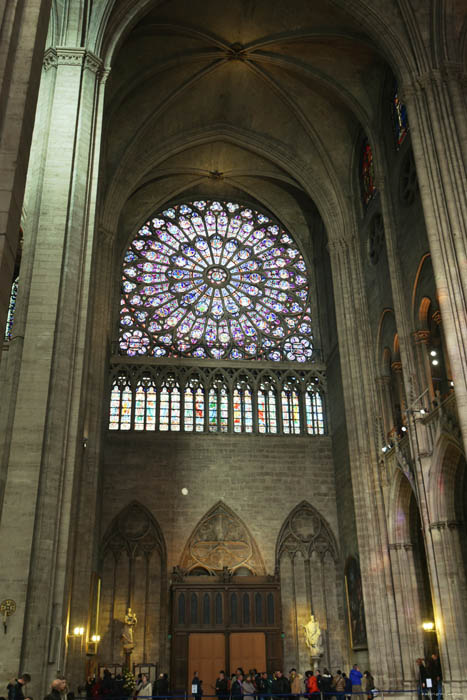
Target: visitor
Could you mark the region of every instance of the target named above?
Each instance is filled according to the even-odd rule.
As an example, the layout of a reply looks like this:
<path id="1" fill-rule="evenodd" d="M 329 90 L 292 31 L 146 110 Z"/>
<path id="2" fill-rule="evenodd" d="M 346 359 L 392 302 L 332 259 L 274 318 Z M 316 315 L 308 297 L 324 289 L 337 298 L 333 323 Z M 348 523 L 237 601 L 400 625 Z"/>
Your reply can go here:
<path id="1" fill-rule="evenodd" d="M 363 675 L 360 670 L 357 664 L 354 664 L 350 672 L 349 676 L 352 687 L 352 694 L 362 693 L 362 679 Z"/>
<path id="2" fill-rule="evenodd" d="M 215 695 L 219 698 L 225 698 L 229 696 L 228 681 L 223 670 L 221 670 L 217 679 L 215 685 Z"/>
<path id="3" fill-rule="evenodd" d="M 271 695 L 271 681 L 268 677 L 267 671 L 260 674 L 259 679 L 257 683 L 258 697 L 259 695 L 260 700 L 267 700 L 269 695 Z"/>
<path id="4" fill-rule="evenodd" d="M 340 670 L 337 670 L 335 676 L 333 680 L 333 687 L 336 692 L 335 697 L 338 698 L 343 697 L 345 690 L 346 680 Z"/>
<path id="5" fill-rule="evenodd" d="M 301 692 L 301 681 L 302 677 L 295 668 L 291 668 L 289 675 L 290 691 L 293 695 L 299 696 Z"/>
<path id="6" fill-rule="evenodd" d="M 231 687 L 231 697 L 243 697 L 243 674 L 237 672 L 233 677 L 233 681 Z"/>
<path id="7" fill-rule="evenodd" d="M 327 668 L 324 668 L 321 678 L 320 689 L 324 696 L 324 698 L 330 698 L 332 693 L 332 689 L 333 681 L 332 676 Z"/>
<path id="8" fill-rule="evenodd" d="M 318 695 L 320 692 L 317 680 L 317 678 L 311 670 L 307 670 L 305 674 L 305 678 L 306 678 L 305 682 L 306 692 L 308 696 Z"/>
<path id="9" fill-rule="evenodd" d="M 62 700 L 64 692 L 66 694 L 66 680 L 62 678 L 63 679 L 55 679 L 51 685 L 51 689 L 50 693 L 46 696 L 44 700 Z"/>
<path id="10" fill-rule="evenodd" d="M 344 692 L 345 690 L 345 696 L 346 700 L 351 700 L 352 686 L 352 684 L 350 679 L 343 671 L 342 676 L 344 679 L 345 683 L 345 687 Z"/>
<path id="11" fill-rule="evenodd" d="M 375 688 L 374 680 L 372 675 L 367 669 L 364 674 L 364 690 L 367 696 L 367 700 L 371 700 L 374 694 L 372 692 Z"/>
<path id="12" fill-rule="evenodd" d="M 427 688 L 427 670 L 425 666 L 424 661 L 421 657 L 416 659 L 416 663 L 418 667 L 418 695 L 419 699 L 427 696 L 428 693 Z"/>
<path id="13" fill-rule="evenodd" d="M 440 660 L 437 653 L 433 653 L 429 661 L 428 666 L 427 673 L 427 677 L 431 678 L 432 682 L 432 687 L 431 694 L 432 700 L 441 700 L 442 696 L 442 672 Z"/>
<path id="14" fill-rule="evenodd" d="M 286 695 L 290 694 L 290 685 L 289 681 L 282 673 L 280 670 L 275 672 L 273 678 L 271 687 L 271 691 L 273 695 L 277 696 Z"/>
<path id="15" fill-rule="evenodd" d="M 168 677 L 167 673 L 160 673 L 155 685 L 156 695 L 160 697 L 168 697 L 169 693 L 169 688 Z"/>
<path id="16" fill-rule="evenodd" d="M 252 676 L 249 674 L 243 683 L 243 695 L 251 697 L 255 695 L 256 688 L 255 687 Z"/>
<path id="17" fill-rule="evenodd" d="M 191 685 L 191 693 L 196 700 L 200 700 L 203 694 L 202 687 L 202 682 L 198 676 L 198 671 L 195 671 L 194 674 Z"/>
<path id="18" fill-rule="evenodd" d="M 24 700 L 23 690 L 24 686 L 31 681 L 31 677 L 28 673 L 24 673 L 18 678 L 13 679 L 7 684 L 8 696 L 8 700 Z"/>
<path id="19" fill-rule="evenodd" d="M 139 699 L 144 698 L 148 698 L 152 697 L 152 684 L 149 680 L 148 676 L 146 674 L 142 674 L 141 684 L 140 684 L 136 695 Z"/>

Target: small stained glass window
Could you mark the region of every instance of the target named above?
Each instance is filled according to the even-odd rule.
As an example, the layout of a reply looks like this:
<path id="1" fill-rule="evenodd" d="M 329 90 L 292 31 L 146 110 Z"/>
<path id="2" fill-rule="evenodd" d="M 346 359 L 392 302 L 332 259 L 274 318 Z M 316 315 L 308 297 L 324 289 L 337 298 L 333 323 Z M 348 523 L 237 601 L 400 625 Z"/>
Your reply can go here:
<path id="1" fill-rule="evenodd" d="M 308 277 L 305 261 L 291 235 L 269 216 L 234 202 L 206 201 L 202 200 L 175 206 L 160 212 L 141 227 L 125 254 L 123 262 L 119 345 L 120 353 L 127 356 L 150 355 L 156 357 L 185 357 L 239 360 L 243 359 L 279 361 L 288 360 L 302 363 L 313 359 L 313 345 Z"/>
<path id="2" fill-rule="evenodd" d="M 305 399 L 306 427 L 307 433 L 311 435 L 325 435 L 323 403 L 321 394 L 314 385 L 309 385 L 306 390 Z"/>
<path id="3" fill-rule="evenodd" d="M 248 381 L 240 381 L 235 387 L 233 394 L 233 422 L 234 432 L 241 433 L 253 433 L 252 391 Z"/>
<path id="4" fill-rule="evenodd" d="M 159 430 L 164 431 L 180 431 L 180 388 L 178 382 L 172 377 L 167 377 L 164 381 L 160 390 L 159 403 Z"/>
<path id="5" fill-rule="evenodd" d="M 18 289 L 18 282 L 20 278 L 16 277 L 12 284 L 10 294 L 6 326 L 5 329 L 5 341 L 11 340 L 11 337 L 15 314 L 16 308 Z"/>
<path id="6" fill-rule="evenodd" d="M 214 382 L 209 391 L 208 422 L 208 426 L 209 432 L 228 432 L 229 404 L 229 399 L 227 387 L 221 378 L 217 378 Z"/>
<path id="7" fill-rule="evenodd" d="M 300 421 L 300 411 L 299 392 L 295 381 L 291 378 L 283 387 L 281 396 L 282 400 L 282 416 L 283 430 L 284 434 L 299 434 L 301 430 Z"/>
<path id="8" fill-rule="evenodd" d="M 184 396 L 184 428 L 185 432 L 200 432 L 204 431 L 205 398 L 204 388 L 198 378 L 192 378 L 186 385 Z"/>
<path id="9" fill-rule="evenodd" d="M 110 406 L 109 427 L 110 430 L 130 430 L 131 426 L 132 412 L 132 391 L 129 380 L 125 374 L 123 374 L 113 380 L 112 386 Z"/>
<path id="10" fill-rule="evenodd" d="M 138 381 L 135 392 L 134 423 L 134 429 L 139 431 L 143 430 L 154 431 L 156 428 L 156 389 L 154 383 L 150 377 L 145 377 Z"/>
<path id="11" fill-rule="evenodd" d="M 396 146 L 397 151 L 399 149 L 406 137 L 409 129 L 406 105 L 401 101 L 397 82 L 394 87 L 392 98 L 392 115 Z"/>
<path id="12" fill-rule="evenodd" d="M 363 203 L 366 207 L 375 194 L 376 192 L 373 155 L 372 148 L 367 139 L 365 139 L 362 145 L 360 174 L 362 198 Z"/>
<path id="13" fill-rule="evenodd" d="M 274 434 L 278 432 L 277 419 L 277 404 L 276 391 L 272 382 L 263 382 L 260 386 L 257 399 L 258 403 L 258 427 L 259 433 L 268 434 Z"/>

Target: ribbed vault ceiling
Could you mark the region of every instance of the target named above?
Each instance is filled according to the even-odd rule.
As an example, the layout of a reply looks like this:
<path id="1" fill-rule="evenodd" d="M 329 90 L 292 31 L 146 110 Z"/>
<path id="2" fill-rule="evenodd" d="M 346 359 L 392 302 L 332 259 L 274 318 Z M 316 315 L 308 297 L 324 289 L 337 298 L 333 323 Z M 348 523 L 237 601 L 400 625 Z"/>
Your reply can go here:
<path id="1" fill-rule="evenodd" d="M 355 22 L 329 1 L 289 0 L 236 0 L 228 3 L 217 0 L 173 0 L 155 5 L 129 32 L 117 52 L 107 85 L 104 127 L 104 172 L 107 224 L 114 227 L 110 217 L 119 215 L 123 237 L 156 207 L 199 190 L 206 196 L 249 196 L 296 225 L 306 224 L 297 204 L 296 191 L 305 190 L 323 210 L 322 202 L 337 203 L 351 194 L 351 169 L 356 139 L 362 127 L 371 135 L 380 107 L 382 86 L 387 75 L 387 65 Z"/>

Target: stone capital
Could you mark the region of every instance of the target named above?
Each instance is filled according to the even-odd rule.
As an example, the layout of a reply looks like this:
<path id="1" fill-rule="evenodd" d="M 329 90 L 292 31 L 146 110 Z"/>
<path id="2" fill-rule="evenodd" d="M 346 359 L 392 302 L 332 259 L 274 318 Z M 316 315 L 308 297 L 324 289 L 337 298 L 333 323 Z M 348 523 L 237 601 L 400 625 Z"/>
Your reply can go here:
<path id="1" fill-rule="evenodd" d="M 418 330 L 414 332 L 413 332 L 412 336 L 416 344 L 423 344 L 427 345 L 428 344 L 431 337 L 431 332 L 428 330 Z"/>
<path id="2" fill-rule="evenodd" d="M 398 373 L 402 373 L 402 365 L 401 361 L 393 361 L 391 365 L 391 370 L 395 373 L 400 374 Z"/>
<path id="3" fill-rule="evenodd" d="M 429 531 L 436 530 L 440 531 L 448 529 L 449 530 L 457 530 L 463 527 L 462 521 L 450 520 L 446 520 L 442 521 L 437 521 L 429 524 Z"/>

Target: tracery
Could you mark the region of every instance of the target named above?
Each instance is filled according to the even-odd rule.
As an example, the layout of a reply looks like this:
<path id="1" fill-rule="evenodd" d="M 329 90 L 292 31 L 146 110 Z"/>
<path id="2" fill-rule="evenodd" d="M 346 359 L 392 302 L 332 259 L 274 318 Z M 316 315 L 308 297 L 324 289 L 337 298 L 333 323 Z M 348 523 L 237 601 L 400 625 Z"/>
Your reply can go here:
<path id="1" fill-rule="evenodd" d="M 119 352 L 128 356 L 147 355 L 157 357 L 186 357 L 241 360 L 254 359 L 303 362 L 313 360 L 313 349 L 309 286 L 305 261 L 290 235 L 269 216 L 234 202 L 196 201 L 166 209 L 144 224 L 125 253 L 123 267 L 120 324 Z"/>

